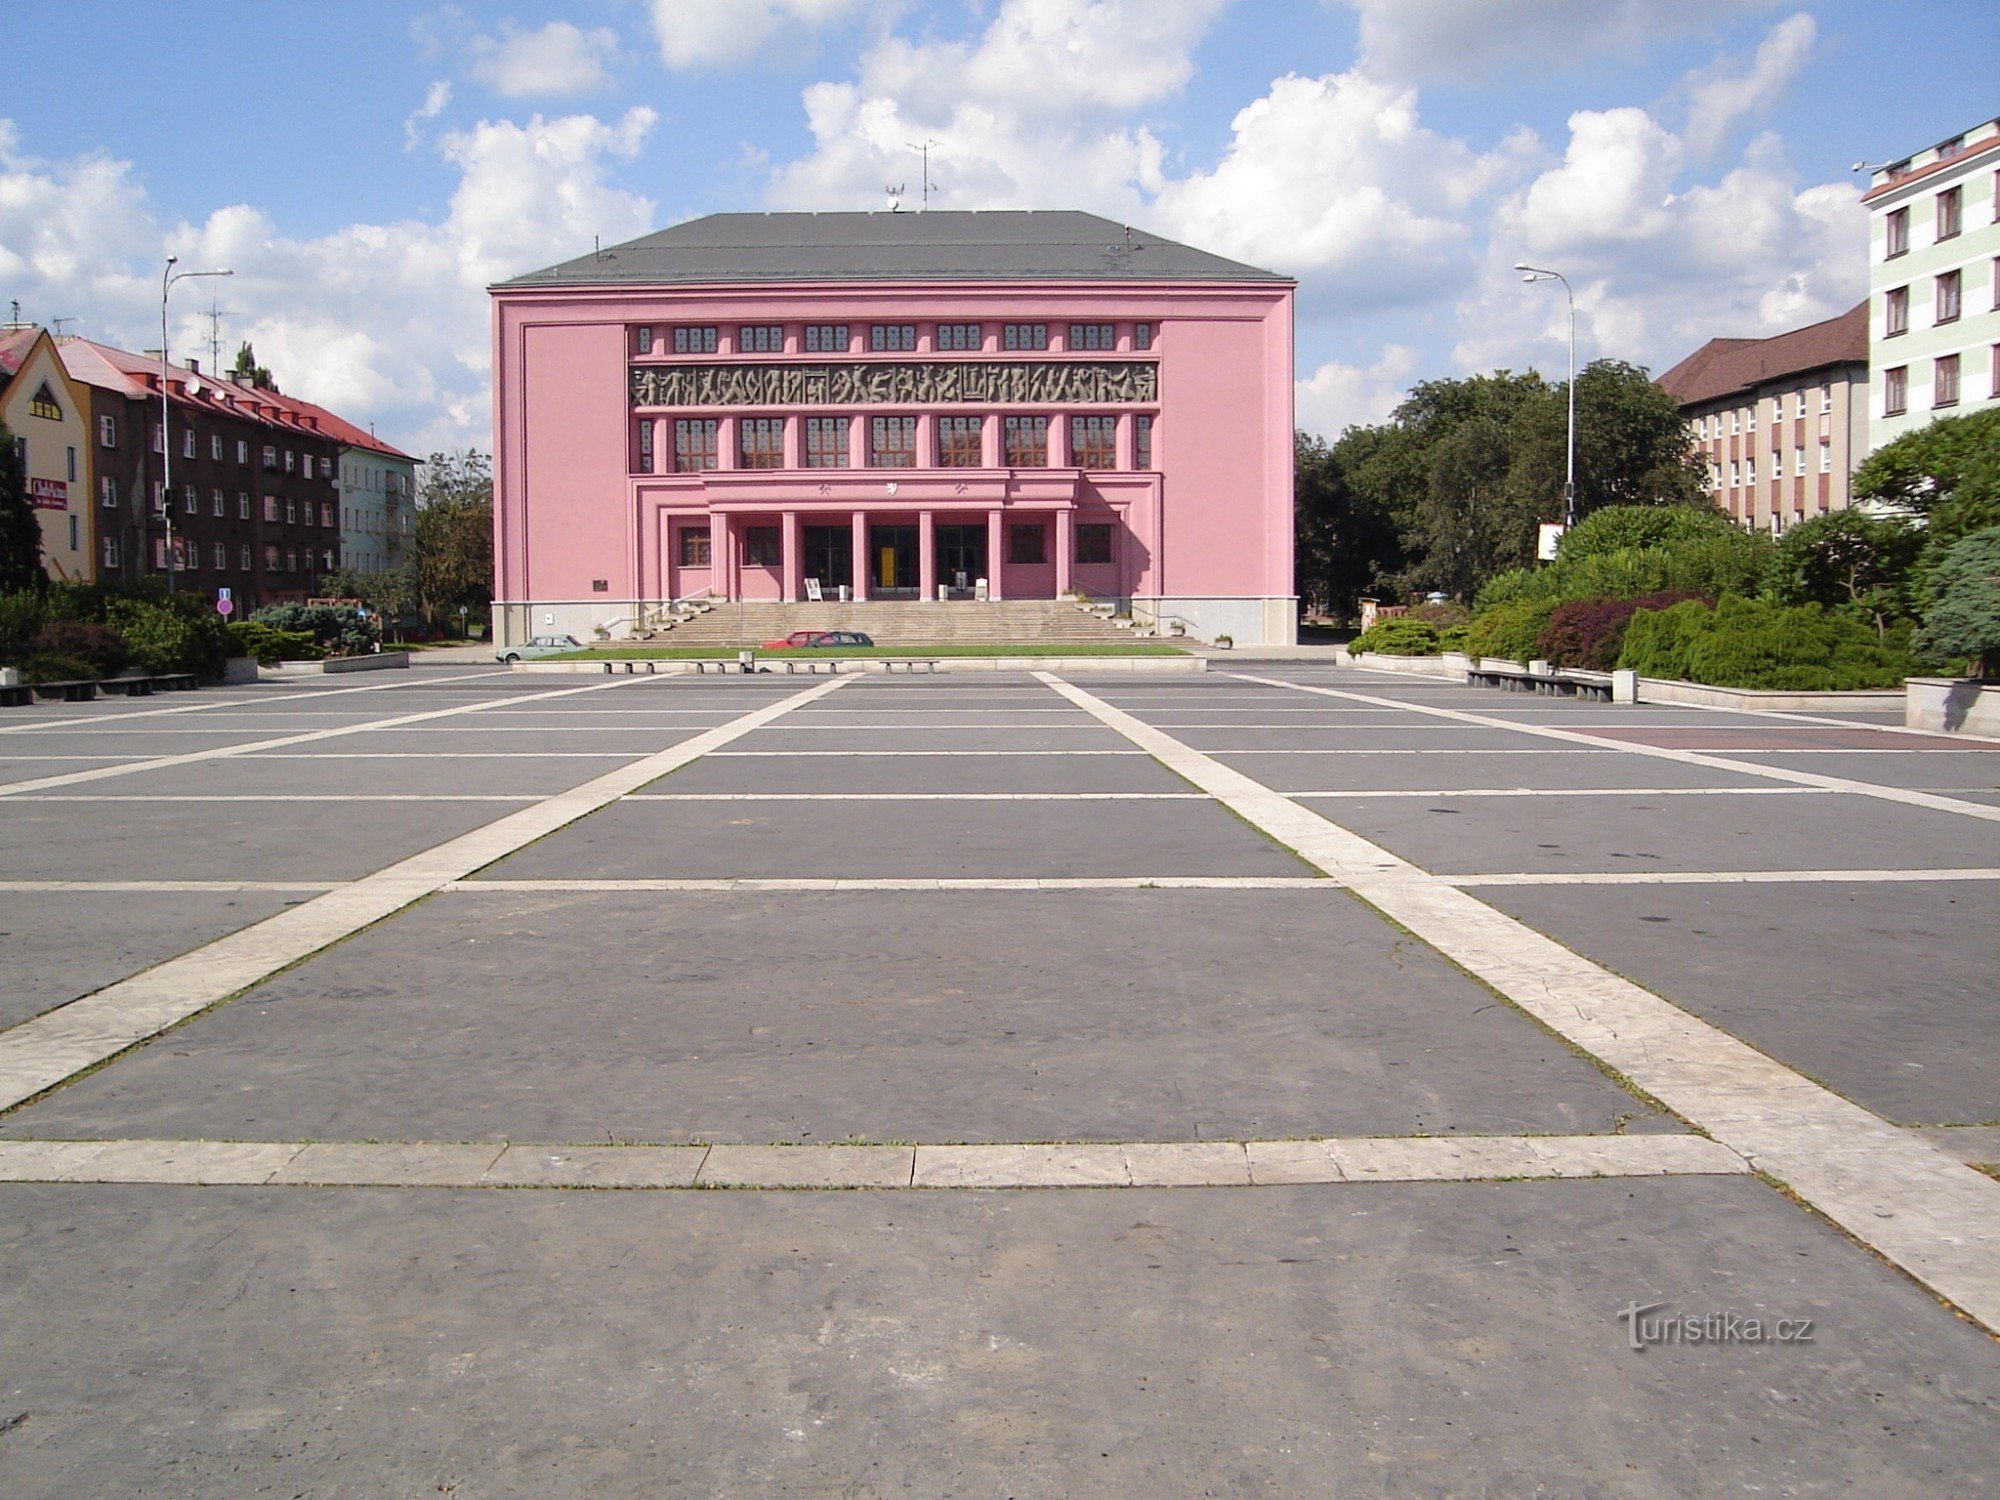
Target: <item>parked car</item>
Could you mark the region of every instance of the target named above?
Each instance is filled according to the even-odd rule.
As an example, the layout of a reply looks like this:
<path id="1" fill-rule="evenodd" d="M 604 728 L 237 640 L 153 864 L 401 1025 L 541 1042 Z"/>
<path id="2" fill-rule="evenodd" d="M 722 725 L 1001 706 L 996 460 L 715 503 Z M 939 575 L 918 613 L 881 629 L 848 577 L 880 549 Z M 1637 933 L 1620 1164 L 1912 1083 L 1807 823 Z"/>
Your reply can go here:
<path id="1" fill-rule="evenodd" d="M 839 648 L 848 649 L 873 647 L 873 638 L 862 632 L 846 630 L 798 630 L 783 638 L 762 642 L 762 649 Z"/>
<path id="2" fill-rule="evenodd" d="M 503 647 L 496 655 L 498 661 L 508 664 L 582 650 L 582 643 L 567 634 L 537 636 L 524 643 Z"/>

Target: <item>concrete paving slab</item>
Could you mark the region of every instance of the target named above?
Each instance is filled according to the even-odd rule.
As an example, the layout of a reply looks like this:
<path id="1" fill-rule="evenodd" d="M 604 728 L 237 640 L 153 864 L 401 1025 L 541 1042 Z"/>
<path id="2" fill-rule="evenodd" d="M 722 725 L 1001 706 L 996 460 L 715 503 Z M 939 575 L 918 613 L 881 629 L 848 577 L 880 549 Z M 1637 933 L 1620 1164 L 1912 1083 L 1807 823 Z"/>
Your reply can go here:
<path id="1" fill-rule="evenodd" d="M 1371 1186 L 1365 1200 L 1317 1189 L 925 1194 L 551 1194 L 45 1186 L 0 1188 L 0 1356 L 8 1370 L 7 1487 L 23 1495 L 182 1491 L 545 1493 L 1410 1494 L 1981 1494 L 2000 1460 L 2000 1368 L 1989 1341 L 1809 1216 L 1745 1178 Z M 1672 1311 L 1815 1319 L 1811 1342 L 1627 1345 L 1619 1309 L 1664 1300 Z"/>
<path id="2" fill-rule="evenodd" d="M 707 1147 L 593 1146 L 512 1144 L 505 1148 L 479 1179 L 482 1185 L 510 1187 L 617 1188 L 692 1188 L 707 1152 Z"/>
<path id="3" fill-rule="evenodd" d="M 1593 789 L 1770 785 L 1750 775 L 1593 750 L 1511 750 L 1489 753 L 1432 753 L 1420 745 L 1351 753 L 1245 754 L 1220 751 L 1212 758 L 1279 791 L 1349 791 L 1515 787 L 1556 790 L 1574 787 Z"/>
<path id="4" fill-rule="evenodd" d="M 62 1180 L 74 1182 L 204 1185 L 217 1184 L 257 1184 L 270 1181 L 301 1153 L 298 1144 L 196 1140 L 181 1142 L 149 1141 L 120 1141 L 95 1151 L 64 1175 Z"/>
<path id="5" fill-rule="evenodd" d="M 291 756 L 259 755 L 142 773 L 121 784 L 68 789 L 60 795 L 137 797 L 188 795 L 268 796 L 276 802 L 298 794 L 350 794 L 385 793 L 424 795 L 474 792 L 495 795 L 550 795 L 588 780 L 626 757 L 622 752 L 606 752 L 602 757 L 563 755 L 465 759 L 453 755 L 415 756 L 390 759 L 359 758 L 332 750 L 328 754 Z M 674 734 L 662 734 L 661 743 L 673 742 Z"/>
<path id="6" fill-rule="evenodd" d="M 1126 1143 L 1120 1146 L 1129 1182 L 1138 1187 L 1220 1186 L 1248 1186 L 1251 1180 L 1248 1155 L 1243 1144 L 1234 1142 L 1206 1143 Z"/>
<path id="7" fill-rule="evenodd" d="M 1482 887 L 1481 899 L 1537 927 L 1890 1119 L 1914 1124 L 2000 1121 L 2000 1016 L 1993 1004 L 2000 885 L 1967 882 L 1912 885 Z"/>
<path id="8" fill-rule="evenodd" d="M 1344 1179 L 1350 1181 L 1408 1181 L 1522 1178 L 1543 1175 L 1549 1166 L 1527 1138 L 1473 1138 L 1451 1139 L 1328 1141 L 1326 1149 Z"/>
<path id="9" fill-rule="evenodd" d="M 1984 867 L 1992 863 L 1996 840 L 1992 823 L 1921 808 L 1898 807 L 1856 795 L 1828 794 L 1807 797 L 1630 799 L 1455 799 L 1433 806 L 1411 799 L 1315 801 L 1322 815 L 1428 870 L 1443 873 L 1555 870 L 1614 871 L 1639 867 L 1678 870 Z"/>
<path id="10" fill-rule="evenodd" d="M 271 1182 L 317 1185 L 369 1185 L 414 1186 L 430 1183 L 453 1185 L 479 1180 L 496 1163 L 502 1149 L 493 1144 L 324 1142 L 307 1145 L 274 1173 Z"/>
<path id="11" fill-rule="evenodd" d="M 1301 875 L 1309 872 L 1301 863 L 1214 804 L 1189 802 L 1068 804 L 1025 801 L 1016 803 L 775 803 L 750 806 L 713 803 L 624 803 L 608 808 L 482 872 L 489 877 L 987 876 L 1200 874 L 1217 875 Z"/>
<path id="12" fill-rule="evenodd" d="M 1146 756 L 1120 754 L 1097 756 L 869 756 L 773 758 L 730 756 L 709 756 L 650 785 L 646 790 L 695 793 L 776 790 L 816 792 L 1062 792 L 1187 790 L 1187 784 Z"/>
<path id="13" fill-rule="evenodd" d="M 1756 763 L 1898 787 L 2000 788 L 2000 750 L 1902 750 L 1898 737 L 1883 736 L 1880 747 L 1863 751 L 1831 751 L 1805 754 L 1779 753 L 1754 756 Z"/>
<path id="14" fill-rule="evenodd" d="M 5 984 L 0 986 L 0 1027 L 10 1026 L 271 915 L 307 897 L 308 893 L 104 893 L 63 891 L 46 893 L 0 892 L 0 949 L 5 955 Z"/>
<path id="15" fill-rule="evenodd" d="M 901 1188 L 911 1184 L 915 1148 L 904 1146 L 851 1145 L 810 1146 L 718 1144 L 707 1151 L 696 1180 L 698 1185 L 713 1187 L 815 1189 L 824 1188 Z"/>
<path id="16" fill-rule="evenodd" d="M 1016 752 L 1098 750 L 1125 748 L 1100 726 L 1084 722 L 1071 725 L 968 725 L 959 728 L 878 726 L 867 728 L 830 727 L 799 729 L 786 725 L 772 727 L 744 740 L 738 748 L 744 751 L 868 752 L 891 748 L 906 752 L 1002 749 Z"/>
<path id="17" fill-rule="evenodd" d="M 351 1139 L 714 1141 L 1179 1141 L 1425 1132 L 1603 1132 L 1654 1112 L 1492 996 L 1336 889 L 1156 890 L 965 893 L 441 895 L 356 935 L 99 1073 L 79 1080 L 0 1123 L 9 1135 Z"/>
<path id="18" fill-rule="evenodd" d="M 1130 1185 L 1124 1146 L 1104 1144 L 1007 1144 L 1003 1145 L 921 1145 L 916 1150 L 913 1182 L 920 1188 L 1025 1188 Z"/>

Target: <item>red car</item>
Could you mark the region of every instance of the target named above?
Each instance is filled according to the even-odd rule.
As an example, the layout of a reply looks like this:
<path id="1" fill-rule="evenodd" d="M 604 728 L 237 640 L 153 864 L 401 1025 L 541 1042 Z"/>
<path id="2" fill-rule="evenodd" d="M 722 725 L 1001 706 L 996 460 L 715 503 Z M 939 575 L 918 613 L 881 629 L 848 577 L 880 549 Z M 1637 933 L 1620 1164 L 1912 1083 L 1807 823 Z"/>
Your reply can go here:
<path id="1" fill-rule="evenodd" d="M 872 647 L 872 638 L 861 632 L 845 630 L 801 630 L 790 633 L 787 637 L 763 642 L 761 649 L 788 649 L 834 647 L 843 648 Z"/>

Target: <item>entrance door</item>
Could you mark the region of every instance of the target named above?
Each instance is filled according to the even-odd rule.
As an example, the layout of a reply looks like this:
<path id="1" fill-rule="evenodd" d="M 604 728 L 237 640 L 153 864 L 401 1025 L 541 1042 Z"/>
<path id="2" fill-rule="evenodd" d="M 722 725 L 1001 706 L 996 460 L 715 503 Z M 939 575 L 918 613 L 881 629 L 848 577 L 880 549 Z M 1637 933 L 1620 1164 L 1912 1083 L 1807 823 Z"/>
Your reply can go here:
<path id="1" fill-rule="evenodd" d="M 914 526 L 885 526 L 870 527 L 870 566 L 871 596 L 877 598 L 917 598 L 919 581 L 918 527 Z"/>
<path id="2" fill-rule="evenodd" d="M 974 525 L 956 524 L 936 526 L 938 580 L 954 591 L 970 590 L 978 578 L 990 576 L 987 571 L 987 526 L 982 522 Z"/>
<path id="3" fill-rule="evenodd" d="M 818 578 L 826 598 L 836 598 L 838 588 L 853 583 L 853 530 L 850 524 L 835 526 L 803 526 L 802 533 L 804 578 Z"/>

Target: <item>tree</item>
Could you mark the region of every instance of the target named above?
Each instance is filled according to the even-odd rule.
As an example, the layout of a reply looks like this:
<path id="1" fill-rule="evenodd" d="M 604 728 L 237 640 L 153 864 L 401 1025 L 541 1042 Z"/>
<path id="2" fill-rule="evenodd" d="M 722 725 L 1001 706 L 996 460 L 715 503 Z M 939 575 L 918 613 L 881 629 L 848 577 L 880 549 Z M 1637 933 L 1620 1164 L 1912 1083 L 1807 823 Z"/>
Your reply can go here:
<path id="1" fill-rule="evenodd" d="M 258 389 L 274 391 L 277 389 L 271 370 L 257 363 L 252 345 L 246 341 L 240 345 L 230 375 L 239 381 L 246 378 Z"/>
<path id="2" fill-rule="evenodd" d="M 28 590 L 39 591 L 48 583 L 42 561 L 40 524 L 28 501 L 26 476 L 17 444 L 4 424 L 0 422 L 0 593 Z"/>
<path id="3" fill-rule="evenodd" d="M 359 600 L 380 622 L 383 630 L 391 639 L 400 639 L 399 627 L 404 617 L 418 608 L 418 598 L 414 578 L 408 568 L 369 572 L 343 568 L 320 576 L 319 593 L 324 597 Z"/>
<path id="4" fill-rule="evenodd" d="M 420 490 L 411 548 L 411 574 L 420 608 L 432 625 L 441 626 L 464 612 L 483 616 L 490 609 L 493 585 L 493 506 L 490 458 L 474 449 L 455 454 L 434 453 L 428 461 Z"/>
<path id="5" fill-rule="evenodd" d="M 1933 547 L 1942 550 L 1969 533 L 2000 525 L 2000 406 L 1969 415 L 1941 418 L 1893 440 L 1870 455 L 1855 472 L 1851 490 L 1857 498 L 1883 502 L 1924 517 Z"/>
<path id="6" fill-rule="evenodd" d="M 1350 428 L 1334 446 L 1306 432 L 1295 433 L 1295 588 L 1305 606 L 1344 620 L 1356 614 L 1360 597 L 1407 565 L 1394 517 L 1376 496 L 1358 483 L 1354 474 L 1381 441 L 1382 428 Z"/>
<path id="7" fill-rule="evenodd" d="M 1890 619 L 1913 617 L 1917 564 L 1925 544 L 1924 531 L 1898 515 L 1876 516 L 1852 509 L 1820 515 L 1791 527 L 1778 543 L 1771 567 L 1770 591 L 1782 603 L 1849 607 L 1873 619 L 1879 638 L 1885 637 Z"/>
<path id="8" fill-rule="evenodd" d="M 1931 573 L 1934 601 L 1914 642 L 1922 653 L 1933 657 L 1968 657 L 1973 676 L 1990 679 L 2000 675 L 2000 526 L 1973 531 L 1942 550 Z"/>

